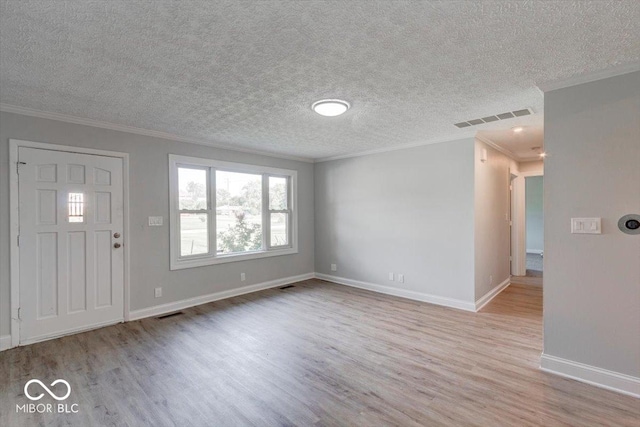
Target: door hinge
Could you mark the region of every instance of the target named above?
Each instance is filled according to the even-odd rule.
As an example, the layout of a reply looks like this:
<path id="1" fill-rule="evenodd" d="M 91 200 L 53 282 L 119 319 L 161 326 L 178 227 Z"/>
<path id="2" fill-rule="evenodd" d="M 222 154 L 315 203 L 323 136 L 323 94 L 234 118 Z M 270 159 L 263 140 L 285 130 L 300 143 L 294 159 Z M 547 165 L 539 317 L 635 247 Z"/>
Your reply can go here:
<path id="1" fill-rule="evenodd" d="M 17 245 L 19 248 L 20 244 L 20 235 L 18 235 L 17 238 Z"/>
<path id="2" fill-rule="evenodd" d="M 19 306 L 18 311 L 18 320 L 21 320 L 21 309 Z"/>
<path id="3" fill-rule="evenodd" d="M 16 169 L 18 174 L 19 174 L 20 168 L 21 165 L 25 165 L 27 163 L 18 161 L 16 165 Z"/>

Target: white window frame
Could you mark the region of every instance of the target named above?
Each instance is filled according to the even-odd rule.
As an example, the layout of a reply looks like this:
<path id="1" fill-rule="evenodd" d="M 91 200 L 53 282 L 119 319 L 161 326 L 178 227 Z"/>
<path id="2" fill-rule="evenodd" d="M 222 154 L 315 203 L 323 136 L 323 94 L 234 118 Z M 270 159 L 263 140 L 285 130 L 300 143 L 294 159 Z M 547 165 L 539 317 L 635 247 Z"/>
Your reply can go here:
<path id="1" fill-rule="evenodd" d="M 293 254 L 298 253 L 298 221 L 297 198 L 297 171 L 262 166 L 169 154 L 169 186 L 170 208 L 169 222 L 170 230 L 170 269 L 174 270 L 248 260 Z M 222 170 L 230 172 L 248 173 L 262 175 L 262 236 L 263 240 L 262 249 L 249 252 L 229 254 L 217 254 L 216 206 L 216 170 Z M 178 167 L 207 168 L 209 180 L 208 187 L 208 195 L 209 253 L 205 254 L 182 257 L 180 251 L 180 221 L 178 171 Z M 285 211 L 270 211 L 269 206 L 269 176 L 282 177 L 287 178 L 289 184 L 287 213 L 289 213 L 289 244 L 285 246 L 270 246 L 270 214 Z"/>
<path id="2" fill-rule="evenodd" d="M 287 229 L 292 231 L 293 227 L 292 215 L 293 217 L 292 202 L 292 191 L 287 191 L 287 209 L 282 210 L 272 209 L 270 208 L 269 199 L 269 177 L 280 178 L 285 178 L 287 182 L 287 188 L 292 188 L 292 179 L 290 175 L 269 174 L 263 178 L 263 198 L 262 202 L 264 207 L 266 203 L 266 209 L 263 209 L 263 223 L 265 220 L 269 223 L 268 229 L 269 235 L 263 235 L 263 245 L 270 250 L 274 250 L 286 248 L 292 246 L 290 241 L 287 245 L 280 245 L 276 246 L 271 243 L 271 215 L 281 213 L 288 214 L 288 220 Z M 292 237 L 290 234 L 288 238 Z"/>

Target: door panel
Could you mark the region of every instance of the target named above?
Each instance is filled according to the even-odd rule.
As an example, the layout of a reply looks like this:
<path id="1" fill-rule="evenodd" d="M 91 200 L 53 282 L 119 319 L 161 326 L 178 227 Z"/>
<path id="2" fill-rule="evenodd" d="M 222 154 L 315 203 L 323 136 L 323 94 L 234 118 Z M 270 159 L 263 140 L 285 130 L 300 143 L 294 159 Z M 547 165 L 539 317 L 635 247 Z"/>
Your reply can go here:
<path id="1" fill-rule="evenodd" d="M 103 156 L 71 153 L 20 147 L 19 152 L 20 170 L 19 174 L 20 246 L 20 340 L 23 344 L 123 320 L 124 292 L 124 252 L 122 247 L 114 248 L 115 243 L 123 244 L 123 174 L 122 159 Z"/>
<path id="2" fill-rule="evenodd" d="M 45 233 L 37 234 L 37 255 L 36 259 L 37 269 L 37 279 L 36 283 L 37 291 L 37 320 L 43 320 L 53 316 L 57 316 L 58 312 L 58 307 L 56 303 L 58 294 L 58 288 L 57 249 L 58 245 L 57 240 L 57 233 Z"/>
<path id="3" fill-rule="evenodd" d="M 57 221 L 57 190 L 37 190 L 37 203 L 36 210 L 38 214 L 37 225 L 55 225 Z"/>
<path id="4" fill-rule="evenodd" d="M 112 262 L 111 233 L 108 231 L 97 231 L 95 234 L 95 259 L 100 261 L 95 264 L 95 280 L 94 280 L 96 292 L 96 308 L 110 306 L 112 303 L 111 295 L 112 283 L 111 273 L 112 267 Z"/>
<path id="5" fill-rule="evenodd" d="M 69 313 L 73 313 L 86 310 L 86 288 L 87 284 L 86 269 L 86 232 L 82 231 L 74 231 L 67 234 L 67 244 L 69 272 Z"/>

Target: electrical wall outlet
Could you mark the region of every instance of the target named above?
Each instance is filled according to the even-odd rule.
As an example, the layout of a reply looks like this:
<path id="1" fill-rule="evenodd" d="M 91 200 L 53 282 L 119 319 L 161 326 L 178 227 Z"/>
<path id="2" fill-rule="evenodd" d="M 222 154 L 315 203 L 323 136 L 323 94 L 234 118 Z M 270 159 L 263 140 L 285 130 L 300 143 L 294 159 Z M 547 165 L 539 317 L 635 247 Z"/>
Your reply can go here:
<path id="1" fill-rule="evenodd" d="M 245 281 L 246 279 L 246 275 L 245 273 L 241 273 L 240 275 L 240 279 L 241 281 Z"/>
<path id="2" fill-rule="evenodd" d="M 335 264 L 331 264 L 331 271 L 337 271 L 337 265 Z"/>
<path id="3" fill-rule="evenodd" d="M 162 288 L 160 287 L 156 287 L 154 291 L 155 298 L 163 297 L 162 296 Z"/>
<path id="4" fill-rule="evenodd" d="M 388 277 L 390 281 L 394 281 L 394 274 L 393 272 L 389 272 Z"/>
<path id="5" fill-rule="evenodd" d="M 400 283 L 404 283 L 404 274 L 398 274 L 397 277 L 397 281 Z"/>

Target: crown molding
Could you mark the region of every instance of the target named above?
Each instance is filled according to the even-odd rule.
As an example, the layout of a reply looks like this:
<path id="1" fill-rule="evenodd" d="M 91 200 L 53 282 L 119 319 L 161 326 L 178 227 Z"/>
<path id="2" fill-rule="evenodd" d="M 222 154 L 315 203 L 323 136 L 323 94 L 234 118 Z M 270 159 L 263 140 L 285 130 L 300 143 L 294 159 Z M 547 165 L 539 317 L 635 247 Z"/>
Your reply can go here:
<path id="1" fill-rule="evenodd" d="M 539 158 L 523 158 L 517 161 L 520 163 L 527 163 L 536 162 L 540 162 L 544 163 L 544 158 L 543 158 L 537 157 Z"/>
<path id="2" fill-rule="evenodd" d="M 141 128 L 63 114 L 38 110 L 4 103 L 0 103 L 0 111 L 82 125 L 153 137 L 174 141 L 200 145 L 232 151 L 310 163 L 316 163 L 364 156 L 413 148 L 423 146 L 471 138 L 475 138 L 483 142 L 514 160 L 520 162 L 529 160 L 520 158 L 512 152 L 499 146 L 488 138 L 477 135 L 475 131 L 467 131 L 459 133 L 458 135 L 432 139 L 424 141 L 374 149 L 315 159 L 274 153 L 258 150 L 242 148 L 216 143 L 202 139 L 185 137 L 169 133 Z M 538 159 L 529 159 L 533 161 Z"/>
<path id="3" fill-rule="evenodd" d="M 315 159 L 315 163 L 319 163 L 324 162 L 349 158 L 359 157 L 376 154 L 413 148 L 422 146 L 435 144 L 454 141 L 475 137 L 475 132 L 471 132 L 467 131 L 456 136 L 443 137 L 415 143 L 403 144 L 390 147 L 386 147 L 362 151 L 340 155 Z"/>
<path id="4" fill-rule="evenodd" d="M 490 146 L 508 157 L 513 160 L 519 163 L 533 162 L 538 161 L 542 161 L 544 160 L 538 157 L 535 158 L 521 157 L 517 155 L 511 151 L 500 146 L 485 136 L 476 135 L 476 139 Z"/>
<path id="5" fill-rule="evenodd" d="M 616 66 L 603 70 L 576 75 L 568 78 L 536 83 L 537 87 L 544 93 L 555 90 L 591 82 L 603 79 L 617 76 L 633 72 L 640 71 L 640 61 L 630 63 Z"/>
<path id="6" fill-rule="evenodd" d="M 476 139 L 486 144 L 505 155 L 511 159 L 517 162 L 527 161 L 522 159 L 511 151 L 500 146 L 488 138 L 484 136 L 476 135 Z M 532 159 L 535 160 L 537 159 Z"/>
<path id="7" fill-rule="evenodd" d="M 0 111 L 40 118 L 106 129 L 175 141 L 194 144 L 232 151 L 271 157 L 275 158 L 312 163 L 315 161 L 311 158 L 272 153 L 271 152 L 237 147 L 224 144 L 216 143 L 203 139 L 185 137 L 165 132 L 146 129 L 80 117 L 58 113 L 44 111 L 2 103 L 0 103 Z"/>

